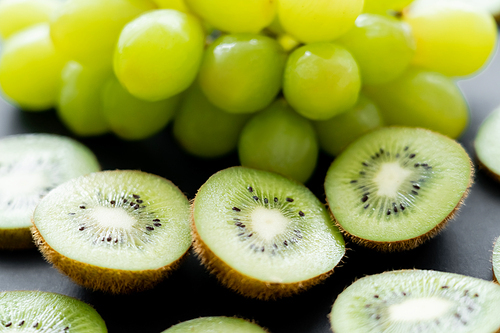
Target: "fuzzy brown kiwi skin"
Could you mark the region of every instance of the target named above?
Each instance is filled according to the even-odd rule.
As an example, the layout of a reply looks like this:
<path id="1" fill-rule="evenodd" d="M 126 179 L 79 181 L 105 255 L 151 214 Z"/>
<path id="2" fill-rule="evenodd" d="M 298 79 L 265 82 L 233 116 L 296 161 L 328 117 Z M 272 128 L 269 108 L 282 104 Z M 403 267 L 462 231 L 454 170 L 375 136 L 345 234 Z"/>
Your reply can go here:
<path id="1" fill-rule="evenodd" d="M 461 198 L 457 204 L 444 220 L 437 224 L 434 228 L 422 235 L 411 239 L 392 242 L 382 242 L 374 241 L 355 236 L 346 231 L 339 223 L 335 217 L 331 209 L 327 199 L 328 210 L 335 224 L 346 238 L 359 245 L 382 252 L 399 252 L 413 249 L 421 245 L 427 241 L 433 238 L 442 231 L 451 220 L 454 219 L 467 196 L 474 181 L 474 166 L 472 161 L 469 157 L 470 172 L 470 176 L 468 185 Z"/>
<path id="2" fill-rule="evenodd" d="M 225 286 L 243 296 L 263 300 L 273 300 L 298 294 L 322 282 L 332 274 L 334 269 L 317 276 L 310 279 L 294 283 L 279 283 L 263 281 L 253 278 L 236 271 L 215 255 L 202 240 L 197 231 L 194 218 L 195 198 L 192 202 L 191 207 L 191 221 L 192 227 L 193 249 L 195 253 L 206 268 Z"/>
<path id="3" fill-rule="evenodd" d="M 17 228 L 13 229 L 0 229 L 0 250 L 15 250 L 30 249 L 35 248 L 35 244 L 33 240 L 32 235 L 30 228 Z"/>
<path id="4" fill-rule="evenodd" d="M 151 289 L 167 277 L 179 266 L 187 255 L 188 250 L 178 259 L 171 264 L 156 269 L 133 271 L 105 268 L 81 262 L 67 257 L 57 252 L 48 245 L 39 231 L 33 223 L 31 230 L 35 243 L 44 258 L 61 272 L 69 277 L 76 283 L 88 289 L 97 290 L 113 294 L 128 294 Z"/>

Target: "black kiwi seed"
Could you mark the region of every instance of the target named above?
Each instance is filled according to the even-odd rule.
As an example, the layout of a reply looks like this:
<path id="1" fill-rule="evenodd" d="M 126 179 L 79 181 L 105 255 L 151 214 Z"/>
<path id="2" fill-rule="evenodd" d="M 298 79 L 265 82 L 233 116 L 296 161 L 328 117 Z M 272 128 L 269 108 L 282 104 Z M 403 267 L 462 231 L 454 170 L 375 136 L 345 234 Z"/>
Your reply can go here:
<path id="1" fill-rule="evenodd" d="M 274 199 L 275 204 L 276 203 L 278 202 L 278 198 L 276 196 Z"/>
<path id="2" fill-rule="evenodd" d="M 82 205 L 83 206 L 79 206 L 80 209 L 86 209 L 86 207 Z"/>
<path id="3" fill-rule="evenodd" d="M 162 226 L 162 224 L 158 222 L 156 222 L 155 221 L 154 226 L 158 227 Z"/>
<path id="4" fill-rule="evenodd" d="M 242 210 L 236 207 L 233 207 L 232 210 L 239 212 Z"/>
<path id="5" fill-rule="evenodd" d="M 140 198 L 140 196 L 136 194 L 133 194 L 133 198 L 138 199 Z"/>
<path id="6" fill-rule="evenodd" d="M 9 327 L 13 324 L 10 322 L 9 322 L 5 325 L 5 327 Z"/>
<path id="7" fill-rule="evenodd" d="M 293 202 L 294 200 L 295 199 L 289 198 L 287 196 L 286 201 L 289 202 Z"/>
<path id="8" fill-rule="evenodd" d="M 268 203 L 268 199 L 266 198 L 264 198 L 264 203 L 267 204 Z"/>
<path id="9" fill-rule="evenodd" d="M 146 226 L 146 229 L 150 231 L 154 230 L 154 227 L 150 226 Z"/>
<path id="10" fill-rule="evenodd" d="M 350 183 L 357 183 L 357 180 L 351 180 Z"/>
<path id="11" fill-rule="evenodd" d="M 138 200 L 135 201 L 140 204 L 141 203 L 143 203 L 143 200 L 138 199 Z"/>
<path id="12" fill-rule="evenodd" d="M 83 226 L 78 229 L 81 231 L 82 231 L 86 228 Z"/>
<path id="13" fill-rule="evenodd" d="M 252 198 L 257 201 L 260 199 L 256 196 L 253 196 Z"/>
<path id="14" fill-rule="evenodd" d="M 153 222 L 160 222 L 160 219 L 156 218 L 157 219 L 153 219 Z"/>
<path id="15" fill-rule="evenodd" d="M 37 322 L 31 327 L 35 328 L 38 327 L 39 323 Z"/>
<path id="16" fill-rule="evenodd" d="M 25 321 L 23 320 L 17 325 L 20 326 L 24 325 Z"/>
<path id="17" fill-rule="evenodd" d="M 253 188 L 250 186 L 249 185 L 248 190 L 249 192 L 253 192 Z"/>
<path id="18" fill-rule="evenodd" d="M 110 202 L 111 205 L 115 205 L 117 203 L 113 200 L 111 201 Z"/>
<path id="19" fill-rule="evenodd" d="M 306 215 L 301 211 L 299 211 L 298 215 L 299 213 L 299 217 L 300 215 L 302 217 Z"/>

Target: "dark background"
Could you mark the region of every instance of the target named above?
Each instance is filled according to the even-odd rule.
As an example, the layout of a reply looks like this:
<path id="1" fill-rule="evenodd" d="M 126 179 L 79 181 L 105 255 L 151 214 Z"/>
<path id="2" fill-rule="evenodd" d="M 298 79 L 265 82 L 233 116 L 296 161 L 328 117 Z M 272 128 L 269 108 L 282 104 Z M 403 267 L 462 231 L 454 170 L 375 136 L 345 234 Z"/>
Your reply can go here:
<path id="1" fill-rule="evenodd" d="M 130 295 L 116 296 L 87 290 L 75 284 L 44 261 L 36 249 L 16 252 L 0 252 L 0 290 L 40 290 L 60 293 L 78 298 L 94 306 L 104 319 L 110 332 L 145 332 L 158 333 L 179 322 L 202 316 L 237 316 L 253 319 L 273 333 L 289 332 L 318 333 L 331 332 L 327 316 L 337 295 L 357 278 L 389 270 L 414 268 L 429 269 L 458 273 L 488 280 L 492 279 L 491 255 L 494 239 L 500 235 L 500 186 L 479 170 L 469 196 L 458 215 L 440 235 L 416 249 L 402 253 L 382 254 L 347 243 L 348 249 L 342 265 L 323 283 L 300 295 L 276 301 L 260 301 L 244 298 L 221 286 L 200 264 L 192 252 L 179 269 L 153 290 Z M 171 180 L 191 199 L 209 176 L 221 169 L 239 164 L 236 153 L 217 160 L 202 160 L 183 153 L 173 140 L 170 126 L 158 135 L 140 142 L 124 142 L 111 135 L 94 138 L 76 138 L 94 151 L 104 169 L 138 169 L 159 175 Z M 500 55 L 497 54 L 488 67 L 472 78 L 458 82 L 470 106 L 471 118 L 468 129 L 459 141 L 474 159 L 473 141 L 480 124 L 489 113 L 500 104 Z M 23 112 L 0 100 L 0 137 L 19 133 L 46 132 L 73 136 L 59 122 L 54 111 L 39 113 Z M 322 153 L 315 175 L 306 185 L 324 202 L 323 181 L 332 158 Z"/>

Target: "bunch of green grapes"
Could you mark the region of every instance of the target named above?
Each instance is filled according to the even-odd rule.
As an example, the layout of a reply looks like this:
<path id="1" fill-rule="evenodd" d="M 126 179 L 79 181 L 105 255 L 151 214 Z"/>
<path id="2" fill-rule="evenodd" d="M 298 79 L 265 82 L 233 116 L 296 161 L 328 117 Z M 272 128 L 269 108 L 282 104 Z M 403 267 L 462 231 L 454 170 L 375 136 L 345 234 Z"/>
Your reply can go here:
<path id="1" fill-rule="evenodd" d="M 362 134 L 384 125 L 401 125 L 430 128 L 453 138 L 459 137 L 468 124 L 469 114 L 467 103 L 455 83 L 455 78 L 473 75 L 485 66 L 493 51 L 497 36 L 496 24 L 491 13 L 461 0 L 192 0 L 0 0 L 0 35 L 3 44 L 0 59 L 0 89 L 5 99 L 25 110 L 37 111 L 55 108 L 62 122 L 74 133 L 81 136 L 100 135 L 110 132 L 126 140 L 140 140 L 155 134 L 172 122 L 172 133 L 181 147 L 191 154 L 205 158 L 216 158 L 237 149 L 242 165 L 275 171 L 305 183 L 313 173 L 320 149 L 334 156 Z"/>

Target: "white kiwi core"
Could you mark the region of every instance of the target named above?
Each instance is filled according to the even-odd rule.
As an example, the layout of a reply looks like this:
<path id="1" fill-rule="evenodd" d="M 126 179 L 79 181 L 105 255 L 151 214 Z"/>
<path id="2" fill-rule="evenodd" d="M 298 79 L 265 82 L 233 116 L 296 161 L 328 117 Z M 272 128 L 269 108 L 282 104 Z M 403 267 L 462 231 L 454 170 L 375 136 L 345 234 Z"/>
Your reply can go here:
<path id="1" fill-rule="evenodd" d="M 29 170 L 31 171 L 25 172 L 10 172 L 5 176 L 0 178 L 0 189 L 4 189 L 12 197 L 25 194 L 29 194 L 38 192 L 42 188 L 48 184 L 50 184 L 44 172 Z"/>
<path id="2" fill-rule="evenodd" d="M 404 302 L 398 304 L 394 304 L 389 307 L 389 315 L 391 320 L 396 321 L 410 322 L 412 321 L 417 322 L 429 320 L 438 319 L 447 312 L 454 306 L 454 302 L 437 297 L 426 297 L 424 298 L 410 299 Z"/>
<path id="3" fill-rule="evenodd" d="M 377 195 L 382 196 L 393 197 L 397 197 L 398 190 L 403 183 L 409 178 L 412 173 L 411 171 L 400 166 L 399 162 L 391 162 L 382 164 L 379 171 L 374 178 L 374 182 L 377 184 L 378 190 Z"/>
<path id="4" fill-rule="evenodd" d="M 279 210 L 275 209 L 270 209 L 262 207 L 257 207 L 251 212 L 252 229 L 261 236 L 260 237 L 267 241 L 271 241 L 278 235 L 285 232 L 289 221 Z"/>
<path id="5" fill-rule="evenodd" d="M 126 230 L 131 230 L 137 221 L 134 217 L 130 216 L 125 210 L 119 207 L 114 208 L 98 206 L 92 210 L 91 215 L 94 220 L 101 226 L 105 228 L 120 228 Z"/>

